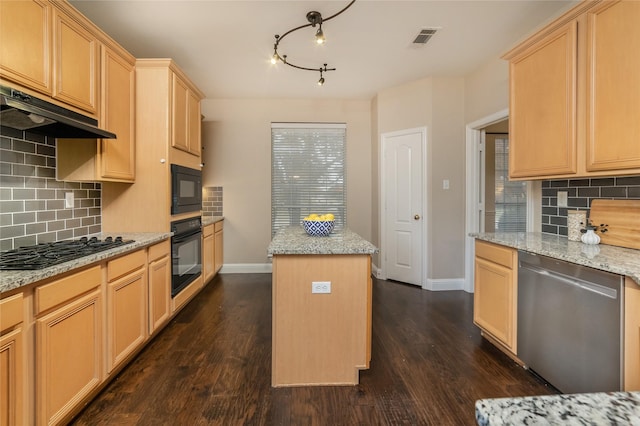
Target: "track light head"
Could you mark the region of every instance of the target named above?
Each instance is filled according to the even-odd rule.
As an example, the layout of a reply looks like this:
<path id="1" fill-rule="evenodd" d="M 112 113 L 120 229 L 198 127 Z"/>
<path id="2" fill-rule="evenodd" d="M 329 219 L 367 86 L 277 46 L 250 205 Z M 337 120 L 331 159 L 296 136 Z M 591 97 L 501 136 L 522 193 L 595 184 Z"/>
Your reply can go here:
<path id="1" fill-rule="evenodd" d="M 322 25 L 320 24 L 315 36 L 317 45 L 318 44 L 322 44 L 326 42 L 322 29 Z"/>

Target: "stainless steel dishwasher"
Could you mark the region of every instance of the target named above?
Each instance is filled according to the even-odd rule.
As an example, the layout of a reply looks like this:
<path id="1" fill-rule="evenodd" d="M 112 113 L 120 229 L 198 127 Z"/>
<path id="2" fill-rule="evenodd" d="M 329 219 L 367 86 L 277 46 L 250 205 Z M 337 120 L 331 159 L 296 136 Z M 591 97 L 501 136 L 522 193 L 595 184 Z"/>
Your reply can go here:
<path id="1" fill-rule="evenodd" d="M 624 296 L 623 278 L 618 275 L 543 256 L 519 251 L 518 298 L 517 355 L 528 367 L 563 393 L 595 392 L 600 391 L 617 391 L 622 389 L 622 360 L 623 306 Z"/>

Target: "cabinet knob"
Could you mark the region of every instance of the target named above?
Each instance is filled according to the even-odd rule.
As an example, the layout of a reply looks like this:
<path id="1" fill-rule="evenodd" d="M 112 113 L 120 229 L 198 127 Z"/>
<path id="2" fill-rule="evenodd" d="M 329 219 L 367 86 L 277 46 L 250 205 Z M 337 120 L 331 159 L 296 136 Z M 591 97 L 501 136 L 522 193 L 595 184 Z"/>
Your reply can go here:
<path id="1" fill-rule="evenodd" d="M 162 158 L 161 160 L 160 158 L 160 163 L 162 163 L 162 164 L 166 163 L 166 159 Z"/>
<path id="2" fill-rule="evenodd" d="M 416 214 L 414 216 L 414 220 L 418 220 L 420 219 L 420 215 Z"/>

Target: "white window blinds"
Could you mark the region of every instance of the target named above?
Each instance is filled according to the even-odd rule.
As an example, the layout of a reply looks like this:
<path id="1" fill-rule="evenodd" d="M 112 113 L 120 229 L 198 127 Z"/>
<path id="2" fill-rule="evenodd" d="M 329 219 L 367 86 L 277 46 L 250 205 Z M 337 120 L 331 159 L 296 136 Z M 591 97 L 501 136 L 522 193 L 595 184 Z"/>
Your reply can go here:
<path id="1" fill-rule="evenodd" d="M 281 228 L 293 225 L 300 225 L 303 218 L 312 213 L 332 213 L 335 217 L 335 228 L 339 229 L 345 227 L 346 215 L 345 148 L 346 126 L 342 124 L 292 123 L 272 123 L 272 236 Z"/>
<path id="2" fill-rule="evenodd" d="M 509 181 L 508 178 L 509 173 L 508 168 L 509 146 L 508 139 L 496 139 L 495 144 L 495 232 L 525 232 L 527 219 L 526 215 L 527 211 L 527 187 L 526 182 L 520 181 Z"/>

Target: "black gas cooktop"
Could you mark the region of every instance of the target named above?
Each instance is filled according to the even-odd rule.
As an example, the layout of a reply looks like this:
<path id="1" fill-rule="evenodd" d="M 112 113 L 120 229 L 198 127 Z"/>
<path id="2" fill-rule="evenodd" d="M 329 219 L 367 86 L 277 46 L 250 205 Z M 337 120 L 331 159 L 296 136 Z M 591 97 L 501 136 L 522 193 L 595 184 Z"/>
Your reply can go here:
<path id="1" fill-rule="evenodd" d="M 79 258 L 116 247 L 135 242 L 132 240 L 124 240 L 119 236 L 117 237 L 108 237 L 103 240 L 93 237 L 89 238 L 85 237 L 75 240 L 66 240 L 57 242 L 37 244 L 38 245 L 23 247 L 0 253 L 0 270 L 32 270 L 44 268 Z"/>

